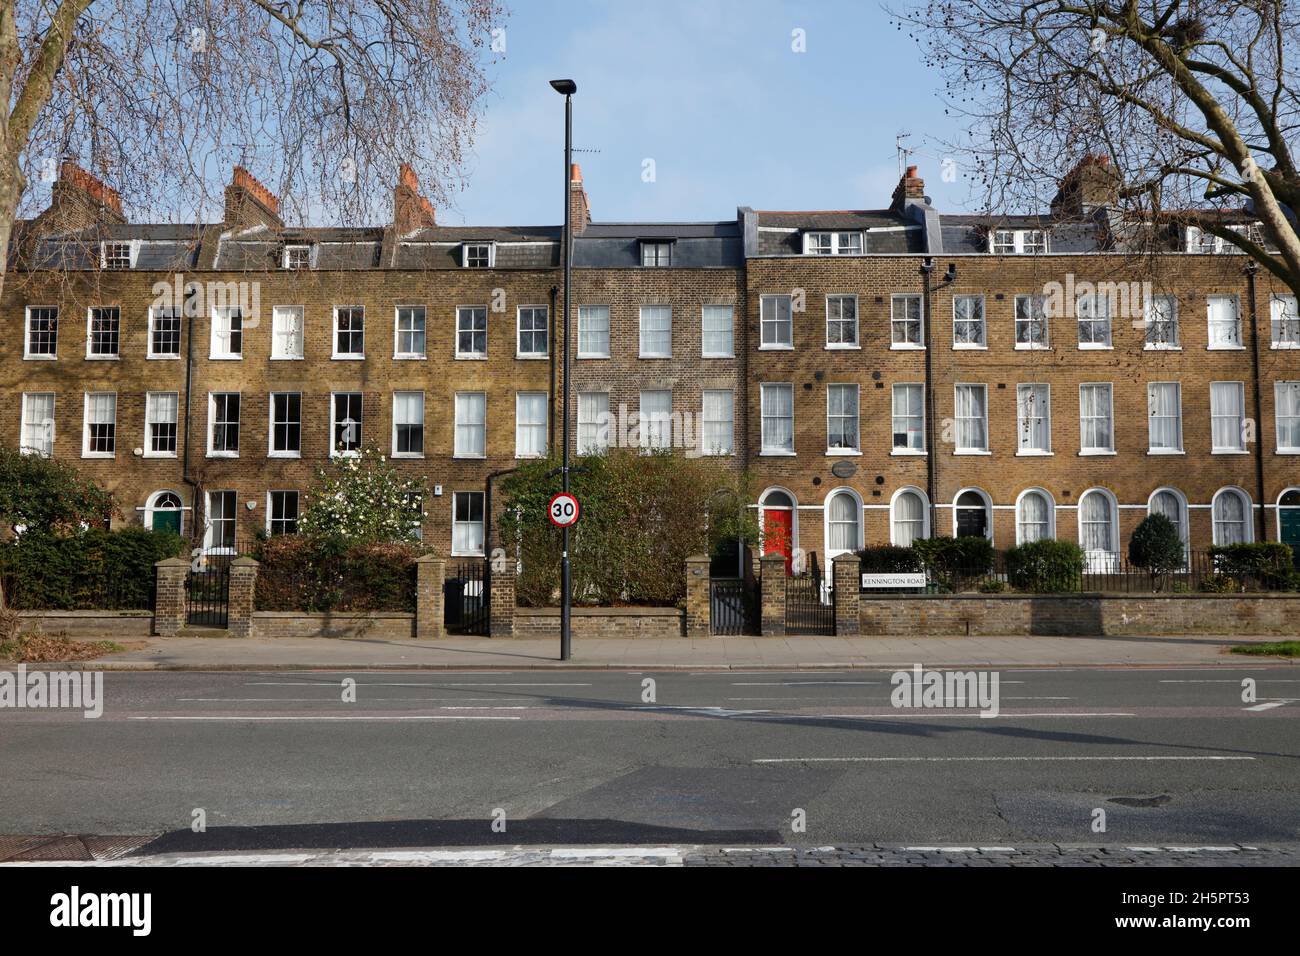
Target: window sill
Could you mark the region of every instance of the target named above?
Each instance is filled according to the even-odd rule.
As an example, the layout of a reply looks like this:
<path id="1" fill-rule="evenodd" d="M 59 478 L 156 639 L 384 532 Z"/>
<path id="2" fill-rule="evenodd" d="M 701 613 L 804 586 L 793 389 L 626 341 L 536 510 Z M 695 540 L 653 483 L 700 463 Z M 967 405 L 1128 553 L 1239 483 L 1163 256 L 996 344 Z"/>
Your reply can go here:
<path id="1" fill-rule="evenodd" d="M 270 451 L 267 456 L 270 459 L 277 459 L 292 460 L 301 459 L 301 452 L 277 451 Z"/>
<path id="2" fill-rule="evenodd" d="M 1144 351 L 1161 351 L 1180 352 L 1183 350 L 1181 345 L 1160 345 L 1144 344 Z"/>
<path id="3" fill-rule="evenodd" d="M 951 350 L 958 351 L 988 351 L 987 345 L 966 343 L 954 343 Z"/>
<path id="4" fill-rule="evenodd" d="M 453 460 L 486 460 L 487 456 L 485 455 L 453 454 Z"/>
<path id="5" fill-rule="evenodd" d="M 671 354 L 645 354 L 643 353 L 638 355 L 638 360 L 666 360 L 670 361 L 672 358 Z"/>
<path id="6" fill-rule="evenodd" d="M 823 348 L 829 351 L 861 351 L 861 344 L 838 344 L 826 343 Z"/>
<path id="7" fill-rule="evenodd" d="M 350 458 L 360 458 L 360 451 L 332 451 L 329 455 L 329 459 Z"/>
<path id="8" fill-rule="evenodd" d="M 144 452 L 141 457 L 144 459 L 165 460 L 174 460 L 179 456 L 174 452 L 169 453 L 161 452 Z"/>
<path id="9" fill-rule="evenodd" d="M 53 361 L 57 360 L 57 355 L 35 354 L 30 355 L 24 355 L 24 361 Z"/>
<path id="10" fill-rule="evenodd" d="M 455 361 L 487 361 L 487 354 L 459 354 L 459 353 L 454 356 Z"/>
<path id="11" fill-rule="evenodd" d="M 796 452 L 792 451 L 780 451 L 764 450 L 759 453 L 759 457 L 796 457 Z"/>
<path id="12" fill-rule="evenodd" d="M 1112 456 L 1116 456 L 1116 450 L 1092 449 L 1083 449 L 1078 452 L 1079 457 Z"/>
<path id="13" fill-rule="evenodd" d="M 120 361 L 120 355 L 93 355 L 87 354 L 85 357 L 86 361 Z"/>
<path id="14" fill-rule="evenodd" d="M 273 355 L 269 357 L 269 361 L 300 361 L 304 360 L 304 355 L 287 355 L 281 356 Z"/>
<path id="15" fill-rule="evenodd" d="M 829 449 L 824 453 L 828 457 L 862 457 L 862 450 L 849 449 Z"/>
<path id="16" fill-rule="evenodd" d="M 1212 449 L 1211 454 L 1214 455 L 1249 455 L 1250 451 L 1246 449 Z"/>
<path id="17" fill-rule="evenodd" d="M 111 460 L 115 458 L 115 453 L 97 453 L 83 452 L 81 456 L 82 459 L 103 460 Z"/>
<path id="18" fill-rule="evenodd" d="M 1186 454 L 1185 450 L 1181 449 L 1148 449 L 1147 456 L 1182 456 Z"/>
<path id="19" fill-rule="evenodd" d="M 332 361 L 364 361 L 365 357 L 364 354 L 334 354 L 330 356 Z"/>
<path id="20" fill-rule="evenodd" d="M 482 558 L 486 556 L 483 551 L 473 551 L 469 552 L 453 550 L 449 553 L 454 557 L 473 557 Z"/>
<path id="21" fill-rule="evenodd" d="M 956 449 L 951 453 L 955 456 L 991 456 L 992 452 L 989 450 L 967 449 Z"/>
<path id="22" fill-rule="evenodd" d="M 530 353 L 525 354 L 517 353 L 515 359 L 521 361 L 543 361 L 549 359 L 549 355 L 546 354 Z"/>
<path id="23" fill-rule="evenodd" d="M 1243 345 L 1208 345 L 1206 351 L 1245 351 L 1246 347 Z"/>
<path id="24" fill-rule="evenodd" d="M 395 361 L 425 361 L 428 357 L 424 354 L 394 354 L 393 359 Z"/>
<path id="25" fill-rule="evenodd" d="M 209 361 L 241 361 L 243 357 L 242 354 L 236 355 L 221 355 L 209 354 Z"/>
<path id="26" fill-rule="evenodd" d="M 240 458 L 238 453 L 224 452 L 208 452 L 205 457 L 208 459 L 226 459 L 231 460 Z"/>
<path id="27" fill-rule="evenodd" d="M 1051 347 L 1047 345 L 1036 345 L 1032 344 L 1016 343 L 1013 350 L 1022 351 L 1052 351 Z"/>
<path id="28" fill-rule="evenodd" d="M 920 344 L 907 344 L 891 343 L 890 350 L 899 351 L 924 351 L 925 346 Z"/>
<path id="29" fill-rule="evenodd" d="M 894 449 L 889 453 L 894 457 L 925 457 L 928 453 L 923 450 L 906 450 Z"/>
<path id="30" fill-rule="evenodd" d="M 407 460 L 420 460 L 425 458 L 424 453 L 408 453 L 392 452 L 389 457 L 392 459 Z"/>
<path id="31" fill-rule="evenodd" d="M 1275 455 L 1300 455 L 1300 448 L 1277 448 L 1275 451 Z"/>
<path id="32" fill-rule="evenodd" d="M 146 360 L 150 361 L 161 360 L 172 360 L 179 361 L 181 357 L 179 354 L 150 354 L 146 356 Z"/>
<path id="33" fill-rule="evenodd" d="M 1079 351 L 1106 351 L 1115 349 L 1112 344 L 1079 343 L 1077 347 Z"/>
<path id="34" fill-rule="evenodd" d="M 611 356 L 608 354 L 585 354 L 579 353 L 575 355 L 577 360 L 608 360 Z"/>
<path id="35" fill-rule="evenodd" d="M 759 346 L 758 351 L 793 351 L 795 347 L 791 344 L 787 345 L 777 344 L 763 344 Z"/>
<path id="36" fill-rule="evenodd" d="M 1288 343 L 1279 343 L 1275 342 L 1270 344 L 1270 350 L 1295 350 L 1300 349 L 1300 342 Z"/>
<path id="37" fill-rule="evenodd" d="M 1055 452 L 1039 450 L 1018 450 L 1016 453 L 1016 457 L 1053 457 Z"/>
<path id="38" fill-rule="evenodd" d="M 702 353 L 700 358 L 708 360 L 734 360 L 735 356 L 734 352 L 729 354 L 715 353 Z"/>

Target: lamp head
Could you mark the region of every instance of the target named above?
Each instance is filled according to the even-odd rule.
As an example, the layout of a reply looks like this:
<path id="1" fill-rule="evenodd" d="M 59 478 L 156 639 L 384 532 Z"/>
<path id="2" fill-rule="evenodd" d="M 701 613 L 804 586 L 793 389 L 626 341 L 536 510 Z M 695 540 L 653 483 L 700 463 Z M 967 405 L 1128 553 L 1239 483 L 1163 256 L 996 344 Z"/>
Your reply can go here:
<path id="1" fill-rule="evenodd" d="M 577 87 L 575 82 L 571 79 L 559 79 L 550 81 L 550 85 L 560 94 L 568 96 L 576 93 Z"/>

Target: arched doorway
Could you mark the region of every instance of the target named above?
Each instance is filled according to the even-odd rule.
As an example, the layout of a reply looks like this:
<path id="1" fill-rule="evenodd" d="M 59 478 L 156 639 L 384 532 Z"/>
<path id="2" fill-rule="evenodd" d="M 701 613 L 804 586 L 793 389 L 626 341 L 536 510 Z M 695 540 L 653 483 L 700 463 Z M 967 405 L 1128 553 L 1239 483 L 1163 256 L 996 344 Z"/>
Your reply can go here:
<path id="1" fill-rule="evenodd" d="M 145 526 L 156 531 L 164 531 L 180 534 L 182 529 L 182 501 L 176 493 L 169 491 L 159 491 L 150 496 L 145 506 Z"/>
<path id="2" fill-rule="evenodd" d="M 955 533 L 957 537 L 989 537 L 990 523 L 988 500 L 977 490 L 968 490 L 959 494 L 955 503 Z"/>
<path id="3" fill-rule="evenodd" d="M 793 556 L 797 543 L 797 514 L 795 500 L 791 494 L 783 489 L 771 489 L 760 500 L 760 524 L 762 539 L 762 551 L 763 555 L 780 554 L 785 558 L 785 569 L 787 576 L 791 573 Z"/>
<path id="4" fill-rule="evenodd" d="M 1279 541 L 1291 545 L 1296 566 L 1300 568 L 1300 488 L 1289 488 L 1278 498 Z"/>

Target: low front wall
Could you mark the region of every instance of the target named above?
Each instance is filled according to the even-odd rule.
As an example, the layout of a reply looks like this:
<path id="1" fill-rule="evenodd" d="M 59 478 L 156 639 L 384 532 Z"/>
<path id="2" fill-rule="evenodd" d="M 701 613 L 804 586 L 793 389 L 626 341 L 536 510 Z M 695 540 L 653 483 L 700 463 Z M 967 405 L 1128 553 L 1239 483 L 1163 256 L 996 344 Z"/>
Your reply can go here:
<path id="1" fill-rule="evenodd" d="M 941 595 L 874 597 L 864 593 L 859 599 L 862 636 L 932 636 L 1059 635 L 1063 636 L 1215 634 L 1222 635 L 1300 635 L 1300 594 L 1219 595 L 1211 594 L 1104 595 L 1100 594 L 1050 595 Z"/>
<path id="2" fill-rule="evenodd" d="M 148 638 L 152 634 L 153 613 L 147 610 L 127 611 L 19 611 L 20 631 L 26 632 L 39 631 L 49 634 L 62 633 L 74 639 L 99 639 L 103 640 Z"/>
<path id="3" fill-rule="evenodd" d="M 615 638 L 681 638 L 685 632 L 684 610 L 673 607 L 578 607 L 572 609 L 571 634 L 574 639 Z M 540 608 L 518 607 L 515 612 L 513 636 L 517 638 L 558 638 L 560 631 L 560 610 L 556 608 Z"/>
<path id="4" fill-rule="evenodd" d="M 396 640 L 406 640 L 414 637 L 415 615 L 402 612 L 340 612 L 320 613 L 259 611 L 252 614 L 252 638 L 366 638 Z"/>

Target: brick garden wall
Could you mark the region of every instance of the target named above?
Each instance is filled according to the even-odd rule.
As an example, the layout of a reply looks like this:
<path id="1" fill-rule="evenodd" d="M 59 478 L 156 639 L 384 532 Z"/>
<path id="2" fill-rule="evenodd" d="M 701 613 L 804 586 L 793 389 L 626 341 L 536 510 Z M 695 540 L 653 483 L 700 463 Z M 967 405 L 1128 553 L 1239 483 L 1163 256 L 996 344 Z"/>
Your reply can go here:
<path id="1" fill-rule="evenodd" d="M 329 613 L 260 612 L 253 613 L 252 637 L 265 639 L 284 638 L 364 638 L 386 640 L 406 640 L 414 637 L 414 614 L 395 612 L 388 613 L 340 612 Z"/>
<path id="2" fill-rule="evenodd" d="M 619 638 L 649 638 L 653 639 L 680 638 L 684 633 L 684 613 L 676 608 L 574 608 L 571 620 L 571 630 L 573 639 Z M 515 611 L 514 637 L 539 639 L 552 638 L 559 639 L 560 614 L 558 608 L 521 608 Z"/>
<path id="3" fill-rule="evenodd" d="M 39 631 L 49 634 L 62 633 L 73 639 L 146 639 L 152 632 L 153 614 L 148 611 L 21 611 L 19 615 L 21 631 L 27 633 Z"/>

